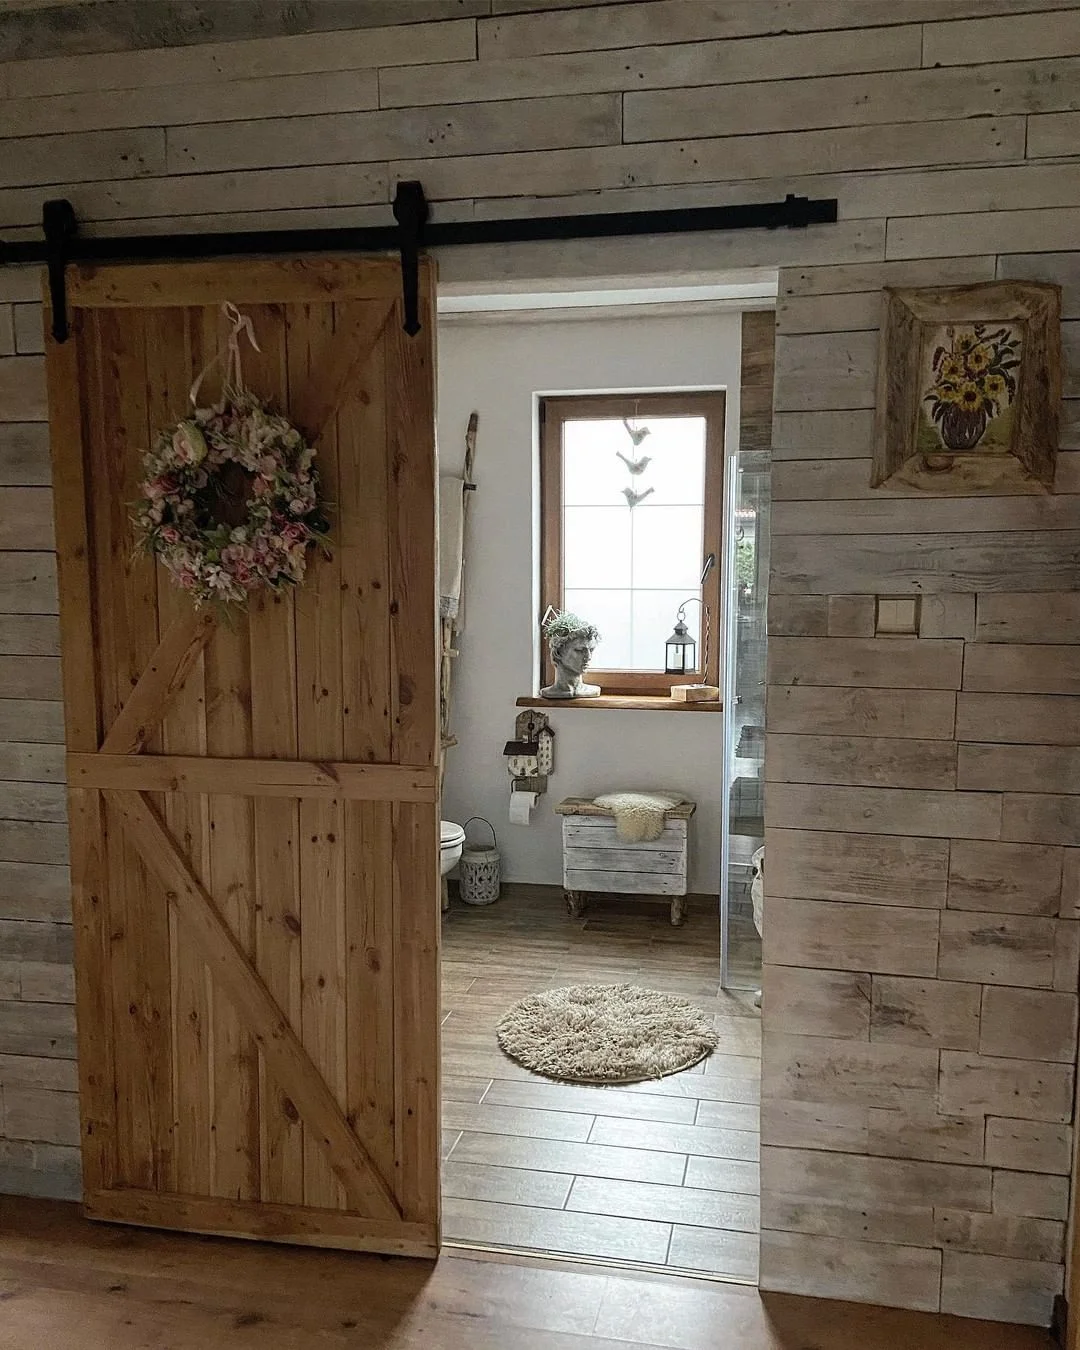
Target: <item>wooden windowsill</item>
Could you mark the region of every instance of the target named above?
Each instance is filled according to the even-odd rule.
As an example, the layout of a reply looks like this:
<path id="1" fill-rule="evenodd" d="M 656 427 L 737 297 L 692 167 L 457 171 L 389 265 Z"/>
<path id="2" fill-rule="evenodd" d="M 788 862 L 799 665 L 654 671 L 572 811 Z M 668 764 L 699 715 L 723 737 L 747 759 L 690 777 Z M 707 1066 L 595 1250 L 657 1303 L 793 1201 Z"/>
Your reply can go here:
<path id="1" fill-rule="evenodd" d="M 722 701 L 690 702 L 677 702 L 668 696 L 645 697 L 641 696 L 601 695 L 593 698 L 569 699 L 565 700 L 547 699 L 538 696 L 520 697 L 516 700 L 516 706 L 527 708 L 541 708 L 549 710 L 606 710 L 715 713 L 723 711 Z"/>

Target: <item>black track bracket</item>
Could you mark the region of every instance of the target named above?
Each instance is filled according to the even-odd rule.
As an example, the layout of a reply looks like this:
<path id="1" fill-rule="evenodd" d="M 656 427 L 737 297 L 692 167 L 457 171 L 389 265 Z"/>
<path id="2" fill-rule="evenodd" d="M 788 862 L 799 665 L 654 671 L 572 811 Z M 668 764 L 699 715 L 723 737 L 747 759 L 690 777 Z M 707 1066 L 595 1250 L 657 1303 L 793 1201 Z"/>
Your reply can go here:
<path id="1" fill-rule="evenodd" d="M 425 226 L 429 217 L 429 208 L 421 182 L 416 181 L 398 181 L 393 205 L 393 214 L 398 223 L 404 316 L 403 329 L 412 337 L 420 331 L 419 308 L 419 257 Z"/>
<path id="2" fill-rule="evenodd" d="M 70 246 L 77 233 L 77 219 L 71 203 L 64 198 L 45 201 L 42 210 L 42 223 L 47 253 L 46 258 L 52 316 L 52 336 L 57 343 L 64 343 L 70 334 L 67 301 L 65 271 L 70 255 Z"/>

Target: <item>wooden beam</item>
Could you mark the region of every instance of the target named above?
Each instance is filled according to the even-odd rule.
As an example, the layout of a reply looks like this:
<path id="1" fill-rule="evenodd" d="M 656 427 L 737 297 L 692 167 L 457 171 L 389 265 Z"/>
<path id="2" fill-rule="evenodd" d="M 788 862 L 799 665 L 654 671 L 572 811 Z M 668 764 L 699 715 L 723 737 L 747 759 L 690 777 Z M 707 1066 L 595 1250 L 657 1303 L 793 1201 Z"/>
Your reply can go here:
<path id="1" fill-rule="evenodd" d="M 212 613 L 192 609 L 191 613 L 175 620 L 162 637 L 153 655 L 101 745 L 101 753 L 111 755 L 139 753 L 160 722 L 216 627 L 216 619 Z"/>
<path id="2" fill-rule="evenodd" d="M 216 1234 L 292 1244 L 430 1258 L 439 1255 L 435 1225 L 375 1219 L 347 1212 L 335 1212 L 301 1206 L 187 1195 L 163 1195 L 156 1192 L 125 1188 L 90 1191 L 84 1199 L 84 1213 L 90 1218 L 156 1228 L 174 1228 L 190 1233 Z"/>
<path id="3" fill-rule="evenodd" d="M 353 1202 L 376 1218 L 393 1219 L 403 1217 L 398 1204 L 288 1020 L 262 980 L 214 900 L 192 872 L 178 844 L 145 794 L 132 791 L 115 791 L 109 794 L 146 866 L 166 885 L 168 898 L 221 988 L 226 991 L 265 1058 L 267 1067 L 302 1116 L 309 1138 L 319 1140 L 331 1167 Z"/>
<path id="4" fill-rule="evenodd" d="M 436 800 L 437 770 L 431 767 L 345 762 L 203 757 L 199 756 L 80 753 L 67 756 L 68 780 L 71 786 L 136 791 L 236 794 L 240 796 L 314 798 L 346 800 L 430 803 Z"/>

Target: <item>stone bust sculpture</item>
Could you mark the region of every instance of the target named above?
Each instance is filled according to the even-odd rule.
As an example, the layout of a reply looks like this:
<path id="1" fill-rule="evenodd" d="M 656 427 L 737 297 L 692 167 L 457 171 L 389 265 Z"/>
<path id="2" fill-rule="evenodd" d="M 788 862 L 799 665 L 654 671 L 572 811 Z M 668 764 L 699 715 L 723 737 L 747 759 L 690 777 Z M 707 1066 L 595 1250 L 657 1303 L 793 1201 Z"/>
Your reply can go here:
<path id="1" fill-rule="evenodd" d="M 585 683 L 583 679 L 600 636 L 596 627 L 571 612 L 552 613 L 543 623 L 543 631 L 556 672 L 555 683 L 541 690 L 541 696 L 550 699 L 567 699 L 597 697 L 601 692 L 599 686 Z"/>

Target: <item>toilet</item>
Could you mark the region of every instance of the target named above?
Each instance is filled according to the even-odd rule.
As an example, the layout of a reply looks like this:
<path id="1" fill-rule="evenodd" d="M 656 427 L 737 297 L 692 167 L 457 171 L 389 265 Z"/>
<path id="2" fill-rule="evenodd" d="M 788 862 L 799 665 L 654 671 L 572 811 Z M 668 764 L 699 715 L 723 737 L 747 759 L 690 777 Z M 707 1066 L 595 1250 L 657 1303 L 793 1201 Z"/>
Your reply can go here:
<path id="1" fill-rule="evenodd" d="M 439 823 L 441 827 L 440 856 L 440 868 L 441 874 L 444 878 L 460 860 L 465 839 L 465 832 L 463 827 L 454 822 L 443 820 Z"/>

